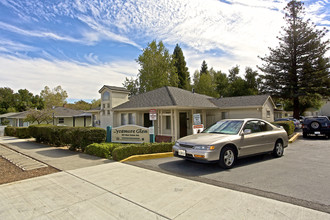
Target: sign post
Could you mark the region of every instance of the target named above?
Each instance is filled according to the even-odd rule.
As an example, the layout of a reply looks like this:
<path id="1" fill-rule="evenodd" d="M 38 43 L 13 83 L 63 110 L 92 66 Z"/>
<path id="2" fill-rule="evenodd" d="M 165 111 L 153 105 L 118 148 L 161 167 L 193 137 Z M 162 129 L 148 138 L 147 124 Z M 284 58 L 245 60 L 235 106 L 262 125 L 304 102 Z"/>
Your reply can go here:
<path id="1" fill-rule="evenodd" d="M 149 112 L 149 120 L 153 121 L 152 122 L 152 131 L 154 132 L 150 133 L 150 142 L 153 143 L 155 142 L 154 126 L 154 121 L 157 120 L 157 110 L 155 109 L 150 109 Z"/>

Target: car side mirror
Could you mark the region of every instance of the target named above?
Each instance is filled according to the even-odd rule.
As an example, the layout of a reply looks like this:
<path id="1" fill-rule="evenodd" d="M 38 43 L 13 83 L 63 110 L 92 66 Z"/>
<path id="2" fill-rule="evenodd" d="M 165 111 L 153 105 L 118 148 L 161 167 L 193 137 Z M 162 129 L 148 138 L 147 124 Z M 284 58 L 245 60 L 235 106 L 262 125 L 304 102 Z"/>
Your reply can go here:
<path id="1" fill-rule="evenodd" d="M 244 135 L 251 134 L 252 132 L 252 130 L 250 129 L 244 129 L 243 134 Z"/>

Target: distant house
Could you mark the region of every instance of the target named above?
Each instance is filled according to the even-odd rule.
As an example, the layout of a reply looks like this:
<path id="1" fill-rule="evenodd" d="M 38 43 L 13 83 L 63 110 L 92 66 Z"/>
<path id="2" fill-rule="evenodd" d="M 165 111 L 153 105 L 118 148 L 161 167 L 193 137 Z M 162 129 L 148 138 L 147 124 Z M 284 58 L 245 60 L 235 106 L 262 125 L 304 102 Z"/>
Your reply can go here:
<path id="1" fill-rule="evenodd" d="M 81 110 L 76 110 L 70 109 L 63 107 L 56 107 L 52 110 L 54 111 L 53 116 L 53 121 L 50 123 L 52 124 L 60 126 L 83 127 L 92 126 L 92 114 L 90 113 L 85 112 Z M 24 120 L 29 113 L 29 111 L 25 111 L 23 112 L 13 113 L 9 113 L 1 115 L 0 116 L 0 122 L 4 121 L 5 120 L 9 121 L 9 125 L 11 126 L 20 127 L 26 127 L 30 125 L 30 123 L 29 122 L 25 122 Z M 47 122 L 42 122 L 45 123 Z"/>
<path id="2" fill-rule="evenodd" d="M 222 98 L 217 99 L 212 97 L 195 93 L 185 90 L 179 88 L 166 86 L 158 89 L 134 96 L 128 99 L 128 91 L 119 87 L 103 86 L 100 91 L 101 95 L 100 126 L 104 128 L 108 126 L 118 127 L 122 125 L 133 124 L 151 128 L 153 122 L 149 120 L 149 113 L 150 109 L 156 109 L 157 113 L 157 120 L 154 121 L 154 128 L 156 136 L 161 137 L 161 136 L 170 137 L 172 141 L 182 137 L 193 133 L 193 118 L 194 114 L 199 114 L 203 125 L 207 127 L 219 120 L 229 118 L 246 118 L 251 117 L 264 119 L 268 121 L 273 121 L 275 105 L 271 97 L 267 95 L 249 96 Z"/>

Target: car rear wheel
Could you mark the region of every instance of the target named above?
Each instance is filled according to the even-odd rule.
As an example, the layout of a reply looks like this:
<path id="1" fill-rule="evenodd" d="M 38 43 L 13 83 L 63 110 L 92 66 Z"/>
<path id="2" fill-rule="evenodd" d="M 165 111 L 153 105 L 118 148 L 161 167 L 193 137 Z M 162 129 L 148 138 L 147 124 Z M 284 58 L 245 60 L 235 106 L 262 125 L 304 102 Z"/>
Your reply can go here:
<path id="1" fill-rule="evenodd" d="M 275 144 L 275 146 L 273 150 L 273 153 L 272 153 L 274 157 L 278 157 L 276 158 L 283 156 L 284 151 L 284 147 L 282 141 L 277 141 Z"/>
<path id="2" fill-rule="evenodd" d="M 220 166 L 225 169 L 228 169 L 233 167 L 236 161 L 236 157 L 237 159 L 236 153 L 233 147 L 229 146 L 225 146 L 221 151 L 219 161 Z"/>

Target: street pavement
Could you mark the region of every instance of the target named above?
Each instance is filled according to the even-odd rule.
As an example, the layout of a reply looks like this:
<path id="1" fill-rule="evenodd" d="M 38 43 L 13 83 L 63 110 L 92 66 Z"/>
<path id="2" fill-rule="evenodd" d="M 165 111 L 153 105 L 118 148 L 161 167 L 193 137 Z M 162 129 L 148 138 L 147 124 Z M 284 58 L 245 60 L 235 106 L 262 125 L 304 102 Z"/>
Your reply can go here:
<path id="1" fill-rule="evenodd" d="M 9 140 L 5 137 L 0 139 L 0 143 L 25 154 L 40 156 L 36 159 L 52 165 L 58 165 L 60 159 L 70 160 L 66 168 L 61 172 L 7 184 L 0 185 L 0 219 L 142 219 L 330 219 L 330 214 L 271 199 L 219 187 L 126 164 L 115 162 L 105 162 L 101 159 L 91 158 L 86 155 L 67 151 L 56 154 L 58 149 L 40 145 L 30 141 L 24 141 L 13 139 Z M 41 147 L 48 152 L 39 152 Z M 75 166 L 68 166 L 71 162 Z"/>

